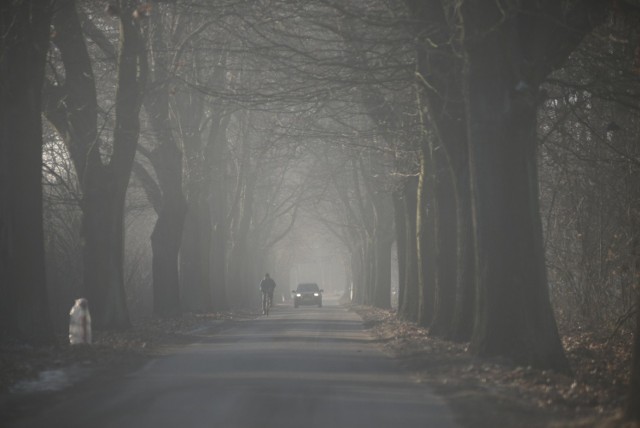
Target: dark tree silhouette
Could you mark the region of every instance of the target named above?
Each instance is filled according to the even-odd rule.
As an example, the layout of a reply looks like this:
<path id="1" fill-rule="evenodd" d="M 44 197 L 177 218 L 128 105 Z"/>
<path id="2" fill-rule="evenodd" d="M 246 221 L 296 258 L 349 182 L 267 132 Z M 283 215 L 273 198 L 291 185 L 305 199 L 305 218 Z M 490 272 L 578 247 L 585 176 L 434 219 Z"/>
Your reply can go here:
<path id="1" fill-rule="evenodd" d="M 624 415 L 626 419 L 633 421 L 640 421 L 640 289 L 635 289 L 636 297 L 635 307 L 636 317 L 634 337 L 632 349 L 632 357 L 629 395 L 626 403 Z M 640 242 L 637 238 L 631 243 L 632 247 L 631 252 L 634 259 L 633 261 L 636 273 L 640 271 Z M 636 277 L 636 287 L 640 286 L 640 278 Z"/>
<path id="2" fill-rule="evenodd" d="M 527 2 L 483 4 L 469 2 L 457 3 L 442 0 L 429 2 L 407 2 L 417 19 L 416 35 L 421 44 L 418 49 L 418 65 L 423 85 L 422 92 L 430 126 L 438 140 L 424 146 L 422 158 L 429 166 L 422 169 L 433 176 L 422 175 L 418 214 L 419 249 L 425 242 L 421 215 L 434 211 L 435 230 L 442 233 L 440 208 L 447 193 L 455 194 L 458 232 L 450 232 L 450 239 L 457 235 L 458 279 L 442 282 L 442 269 L 447 269 L 445 258 L 438 257 L 447 239 L 434 238 L 438 244 L 429 258 L 436 257 L 434 290 L 437 302 L 443 290 L 457 287 L 456 309 L 452 308 L 449 297 L 436 305 L 434 332 L 463 339 L 469 338 L 471 319 L 464 315 L 473 313 L 469 304 L 475 291 L 478 297 L 471 349 L 480 354 L 509 356 L 522 363 L 563 369 L 567 367 L 549 302 L 539 210 L 536 147 L 538 87 L 551 71 L 558 67 L 596 23 L 604 19 L 607 6 L 595 1 L 568 8 L 561 2 Z M 447 173 L 452 181 L 452 192 L 437 190 L 448 180 Z M 425 266 L 425 255 L 421 255 L 423 278 L 433 274 Z M 471 275 L 470 254 L 475 254 L 475 281 Z M 470 212 L 473 212 L 474 235 L 469 234 Z M 428 323 L 421 310 L 422 324 Z M 446 156 L 436 152 L 440 147 Z M 443 309 L 444 318 L 437 312 Z"/>
<path id="3" fill-rule="evenodd" d="M 451 15 L 440 0 L 419 2 L 406 1 L 417 23 L 411 27 L 418 43 L 417 50 L 418 83 L 421 99 L 426 108 L 428 125 L 433 132 L 433 156 L 436 229 L 436 294 L 435 311 L 432 329 L 435 334 L 460 340 L 469 340 L 475 312 L 474 303 L 475 287 L 473 275 L 474 261 L 466 118 L 462 81 L 463 63 L 460 54 L 459 38 L 451 37 Z"/>
<path id="4" fill-rule="evenodd" d="M 53 330 L 51 326 L 46 288 L 43 221 L 42 180 L 42 146 L 41 95 L 46 54 L 48 49 L 52 2 L 42 1 L 3 2 L 0 8 L 0 341 L 15 340 L 33 343 L 44 343 L 53 342 Z"/>
<path id="5" fill-rule="evenodd" d="M 133 167 L 133 171 L 140 182 L 157 216 L 156 222 L 151 236 L 153 309 L 154 316 L 165 317 L 177 315 L 181 312 L 180 299 L 179 254 L 185 217 L 187 208 L 182 188 L 183 168 L 183 156 L 175 137 L 169 112 L 170 108 L 170 92 L 174 77 L 172 73 L 175 68 L 172 60 L 173 56 L 169 41 L 177 38 L 176 34 L 172 34 L 166 21 L 170 21 L 174 16 L 161 4 L 157 4 L 148 19 L 149 25 L 146 34 L 150 66 L 147 86 L 143 103 L 155 144 L 151 150 L 138 145 L 138 153 L 147 158 L 155 174 L 155 179 L 141 162 L 136 162 Z M 116 49 L 112 42 L 98 26 L 87 17 L 82 17 L 82 27 L 86 35 L 97 44 L 107 57 L 115 62 L 117 57 Z M 177 28 L 184 30 L 183 25 Z"/>
<path id="6" fill-rule="evenodd" d="M 101 137 L 98 133 L 96 87 L 91 63 L 77 13 L 75 0 L 58 1 L 53 21 L 56 32 L 53 40 L 60 52 L 65 71 L 63 84 L 47 85 L 45 114 L 67 144 L 82 190 L 83 236 L 84 240 L 83 257 L 84 287 L 90 302 L 94 323 L 99 328 L 121 329 L 130 326 L 124 287 L 124 204 L 139 134 L 139 113 L 147 68 L 138 20 L 132 18 L 136 7 L 129 1 L 119 1 L 120 43 L 117 59 L 117 84 L 115 104 L 115 122 L 111 155 L 108 161 L 102 161 Z"/>
<path id="7" fill-rule="evenodd" d="M 159 206 L 155 207 L 158 217 L 151 238 L 153 255 L 152 262 L 154 315 L 164 317 L 178 314 L 180 309 L 179 253 L 187 207 L 182 188 L 183 157 L 173 133 L 169 112 L 170 104 L 171 70 L 170 53 L 167 40 L 169 31 L 163 20 L 163 15 L 159 10 L 150 17 L 150 50 L 151 68 L 147 94 L 145 98 L 144 105 L 149 117 L 151 127 L 158 144 L 148 155 L 156 175 L 161 195 Z"/>
<path id="8" fill-rule="evenodd" d="M 465 2 L 460 12 L 464 24 L 465 72 L 471 173 L 476 240 L 476 280 L 479 306 L 471 347 L 478 354 L 508 356 L 521 363 L 564 370 L 568 367 L 562 348 L 549 301 L 539 208 L 536 145 L 538 92 L 543 79 L 564 61 L 595 23 L 604 20 L 606 6 L 600 1 L 582 2 L 569 8 L 561 2 L 520 2 L 519 7 L 481 4 Z"/>
<path id="9" fill-rule="evenodd" d="M 640 333 L 640 294 L 639 292 L 636 301 L 636 322 L 633 346 L 633 350 L 629 396 L 627 400 L 625 411 L 625 415 L 629 420 L 640 421 Z"/>
<path id="10" fill-rule="evenodd" d="M 402 205 L 402 208 L 395 211 L 403 213 L 401 218 L 396 217 L 396 229 L 398 234 L 397 243 L 399 256 L 402 251 L 400 247 L 404 247 L 404 263 L 400 264 L 400 255 L 399 258 L 399 268 L 405 273 L 399 285 L 403 289 L 399 296 L 399 300 L 398 315 L 403 319 L 416 322 L 418 318 L 418 268 L 416 230 L 416 215 L 417 209 L 416 202 L 418 177 L 412 176 L 402 180 L 401 187 L 398 192 L 400 194 L 398 203 Z M 404 223 L 404 228 L 397 226 Z"/>

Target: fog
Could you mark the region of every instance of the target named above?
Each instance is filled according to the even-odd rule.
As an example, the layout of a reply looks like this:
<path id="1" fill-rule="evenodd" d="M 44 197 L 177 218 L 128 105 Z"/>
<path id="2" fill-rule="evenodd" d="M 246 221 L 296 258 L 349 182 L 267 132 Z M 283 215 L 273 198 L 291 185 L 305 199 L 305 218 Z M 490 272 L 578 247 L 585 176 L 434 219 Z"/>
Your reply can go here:
<path id="1" fill-rule="evenodd" d="M 275 392 L 273 425 L 300 426 L 302 415 L 313 416 L 311 426 L 333 424 L 331 409 L 337 405 L 343 426 L 401 424 L 397 415 L 407 416 L 407 426 L 431 419 L 449 427 L 451 414 L 427 390 L 423 396 L 435 412 L 425 416 L 406 379 L 387 368 L 373 347 L 353 311 L 372 311 L 386 322 L 399 321 L 420 330 L 404 344 L 422 336 L 464 345 L 469 355 L 570 375 L 585 359 L 566 345 L 587 340 L 586 348 L 610 349 L 596 338 L 628 335 L 615 353 L 619 366 L 633 359 L 631 403 L 640 403 L 640 339 L 630 340 L 640 321 L 638 285 L 640 187 L 638 132 L 640 53 L 637 34 L 638 0 L 531 2 L 328 0 L 111 1 L 108 5 L 87 0 L 9 2 L 0 8 L 0 262 L 0 344 L 39 346 L 68 345 L 70 307 L 81 298 L 90 302 L 77 321 L 92 326 L 105 347 L 158 323 L 173 327 L 189 320 L 245 320 L 247 324 L 203 324 L 185 333 L 194 346 L 165 369 L 138 374 L 126 386 L 136 412 L 123 413 L 123 424 L 139 423 L 140 409 L 149 405 L 157 423 L 178 423 L 161 409 L 175 398 L 194 425 L 210 425 L 188 410 L 194 391 L 233 388 L 228 398 L 217 391 L 207 399 L 236 412 L 215 421 L 228 426 L 262 426 L 238 409 L 269 406 L 261 391 Z M 180 375 L 203 359 L 238 366 L 229 371 L 195 370 L 184 387 Z M 292 292 L 301 283 L 319 284 L 305 308 Z M 259 287 L 268 272 L 276 283 L 273 312 L 269 312 L 269 293 Z M 266 354 L 270 366 L 262 373 L 255 358 L 242 361 L 243 351 Z M 287 424 L 284 402 L 290 399 L 305 409 Z M 110 402 L 85 414 L 88 420 L 126 404 Z M 158 401 L 139 393 L 150 378 L 157 382 Z M 51 370 L 40 384 L 63 382 L 65 371 Z M 624 417 L 640 419 L 640 406 L 628 405 Z M 292 384 L 273 382 L 289 368 Z M 220 329 L 225 335 L 192 333 Z M 320 405 L 309 407 L 297 394 Z M 358 420 L 353 409 L 369 416 Z"/>

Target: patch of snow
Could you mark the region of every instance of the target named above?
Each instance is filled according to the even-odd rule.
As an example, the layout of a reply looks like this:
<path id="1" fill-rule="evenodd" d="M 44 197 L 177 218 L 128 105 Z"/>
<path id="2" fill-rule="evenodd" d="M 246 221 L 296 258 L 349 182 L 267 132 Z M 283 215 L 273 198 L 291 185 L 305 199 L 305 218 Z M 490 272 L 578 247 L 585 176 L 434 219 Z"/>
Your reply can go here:
<path id="1" fill-rule="evenodd" d="M 11 393 L 20 393 L 25 394 L 43 392 L 53 392 L 62 390 L 72 385 L 86 376 L 88 370 L 77 367 L 66 367 L 66 368 L 47 370 L 40 372 L 37 379 L 31 380 L 24 380 L 17 383 L 11 388 Z"/>

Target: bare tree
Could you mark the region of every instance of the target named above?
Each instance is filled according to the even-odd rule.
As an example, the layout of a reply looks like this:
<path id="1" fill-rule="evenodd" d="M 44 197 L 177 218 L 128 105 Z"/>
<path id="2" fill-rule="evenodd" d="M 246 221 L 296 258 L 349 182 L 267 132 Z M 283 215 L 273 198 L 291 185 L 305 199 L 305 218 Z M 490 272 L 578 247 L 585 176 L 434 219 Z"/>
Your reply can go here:
<path id="1" fill-rule="evenodd" d="M 53 332 L 50 321 L 46 287 L 43 222 L 42 181 L 42 146 L 41 95 L 52 8 L 51 2 L 45 1 L 4 2 L 0 9 L 0 130 L 0 341 L 15 340 L 34 343 L 49 343 L 53 341 Z"/>
<path id="2" fill-rule="evenodd" d="M 154 314 L 158 316 L 170 316 L 180 312 L 179 253 L 187 206 L 182 187 L 183 169 L 183 155 L 174 136 L 170 114 L 171 71 L 173 66 L 171 62 L 168 38 L 169 26 L 165 21 L 173 18 L 161 9 L 151 15 L 150 40 L 151 77 L 144 105 L 149 117 L 150 124 L 158 143 L 148 155 L 158 181 L 161 198 L 154 207 L 158 216 L 151 238 L 153 257 L 153 272 Z"/>
<path id="3" fill-rule="evenodd" d="M 47 85 L 45 114 L 58 131 L 67 145 L 82 187 L 83 236 L 84 240 L 84 282 L 87 295 L 91 302 L 95 325 L 100 328 L 127 328 L 129 324 L 124 288 L 123 260 L 124 254 L 124 203 L 139 134 L 139 114 L 147 67 L 140 30 L 140 20 L 133 17 L 144 13 L 131 3 L 123 0 L 116 7 L 120 25 L 120 43 L 117 60 L 117 85 L 115 99 L 114 130 L 108 160 L 103 161 L 104 149 L 98 127 L 98 107 L 94 74 L 77 13 L 75 1 L 60 1 L 53 19 L 56 35 L 53 40 L 60 54 L 64 69 L 64 77 L 57 75 L 55 83 L 51 82 Z"/>

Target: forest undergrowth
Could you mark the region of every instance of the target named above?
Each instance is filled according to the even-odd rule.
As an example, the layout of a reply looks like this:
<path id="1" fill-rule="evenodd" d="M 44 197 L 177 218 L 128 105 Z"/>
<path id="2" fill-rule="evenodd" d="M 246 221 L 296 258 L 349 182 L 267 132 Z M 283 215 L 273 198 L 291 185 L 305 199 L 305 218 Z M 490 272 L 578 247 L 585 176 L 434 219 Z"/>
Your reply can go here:
<path id="1" fill-rule="evenodd" d="M 626 426 L 619 421 L 626 396 L 630 374 L 632 332 L 619 331 L 614 335 L 605 332 L 587 331 L 572 326 L 560 319 L 559 326 L 567 357 L 573 374 L 568 375 L 516 365 L 504 360 L 476 358 L 468 354 L 468 344 L 454 343 L 430 337 L 427 329 L 397 319 L 394 311 L 358 306 L 353 308 L 363 319 L 367 327 L 388 353 L 399 359 L 401 363 L 413 373 L 418 381 L 429 385 L 450 404 L 459 422 L 468 427 L 610 427 Z"/>

